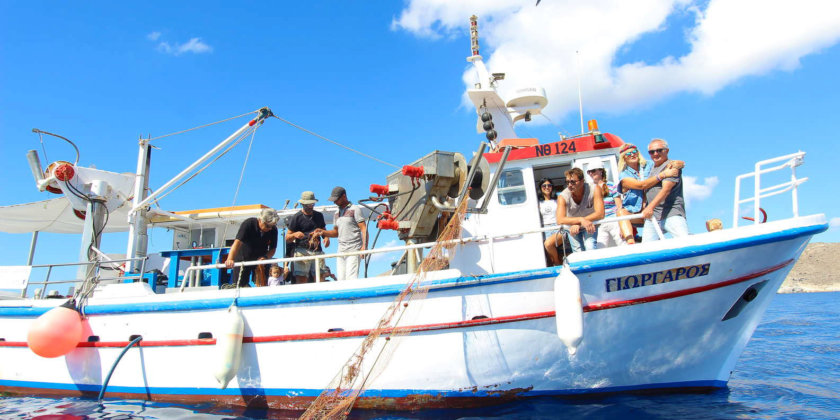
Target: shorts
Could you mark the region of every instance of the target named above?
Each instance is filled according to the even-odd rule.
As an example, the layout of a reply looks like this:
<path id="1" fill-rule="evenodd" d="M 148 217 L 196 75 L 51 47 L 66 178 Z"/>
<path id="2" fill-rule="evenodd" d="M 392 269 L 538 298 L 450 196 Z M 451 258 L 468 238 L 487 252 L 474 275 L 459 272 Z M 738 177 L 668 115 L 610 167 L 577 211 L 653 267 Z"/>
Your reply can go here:
<path id="1" fill-rule="evenodd" d="M 305 276 L 310 276 L 315 277 L 315 260 L 308 260 L 304 261 L 294 261 L 294 274 L 296 277 Z M 319 255 L 324 255 L 323 251 L 311 251 L 304 248 L 302 249 L 296 249 L 294 253 L 294 257 L 303 257 Z M 323 274 L 326 270 L 325 259 L 319 259 L 319 268 Z"/>

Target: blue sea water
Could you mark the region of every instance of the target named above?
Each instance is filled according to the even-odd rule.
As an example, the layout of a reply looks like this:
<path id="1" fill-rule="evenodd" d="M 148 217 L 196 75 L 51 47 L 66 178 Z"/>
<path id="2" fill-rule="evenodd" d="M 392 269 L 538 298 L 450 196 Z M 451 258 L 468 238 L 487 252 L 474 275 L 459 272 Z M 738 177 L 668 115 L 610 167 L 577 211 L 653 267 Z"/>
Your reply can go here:
<path id="1" fill-rule="evenodd" d="M 626 395 L 572 400 L 552 398 L 539 398 L 479 409 L 461 410 L 429 410 L 413 412 L 384 412 L 353 410 L 350 419 L 468 419 L 483 418 L 548 419 L 565 418 L 724 419 L 764 418 L 807 419 L 840 419 L 840 292 L 805 294 L 777 295 L 737 364 L 727 389 L 708 394 Z M 134 400 L 107 400 L 102 404 L 89 400 L 73 398 L 0 397 L 0 419 L 68 420 L 73 419 L 257 419 L 295 418 L 301 413 L 272 410 L 251 411 L 206 405 L 180 405 L 153 403 Z"/>

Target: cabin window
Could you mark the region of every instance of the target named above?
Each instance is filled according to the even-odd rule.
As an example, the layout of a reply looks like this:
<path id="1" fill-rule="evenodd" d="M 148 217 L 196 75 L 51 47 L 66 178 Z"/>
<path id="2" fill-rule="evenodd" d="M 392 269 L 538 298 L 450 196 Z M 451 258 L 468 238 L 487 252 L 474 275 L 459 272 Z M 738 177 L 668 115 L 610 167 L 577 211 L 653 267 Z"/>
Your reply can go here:
<path id="1" fill-rule="evenodd" d="M 499 178 L 497 187 L 499 203 L 503 205 L 511 205 L 523 203 L 526 201 L 526 194 L 524 180 L 522 171 L 519 169 L 510 169 L 502 172 Z"/>
<path id="2" fill-rule="evenodd" d="M 190 233 L 191 240 L 189 245 L 194 248 L 209 248 L 214 246 L 216 229 L 214 228 L 201 228 L 199 229 L 192 229 Z"/>

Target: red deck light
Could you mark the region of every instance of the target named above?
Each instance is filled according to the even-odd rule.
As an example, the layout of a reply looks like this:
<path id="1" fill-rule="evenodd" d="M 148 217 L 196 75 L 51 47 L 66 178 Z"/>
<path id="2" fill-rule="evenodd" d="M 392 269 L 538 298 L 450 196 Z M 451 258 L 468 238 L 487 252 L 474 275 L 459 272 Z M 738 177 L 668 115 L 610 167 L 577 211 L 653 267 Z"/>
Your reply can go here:
<path id="1" fill-rule="evenodd" d="M 417 167 L 406 165 L 402 169 L 402 174 L 409 177 L 414 178 L 418 178 L 424 175 L 424 166 Z"/>
<path id="2" fill-rule="evenodd" d="M 381 196 L 382 195 L 387 195 L 389 192 L 389 187 L 386 185 L 371 184 L 370 187 L 370 192 Z"/>
<path id="3" fill-rule="evenodd" d="M 56 168 L 55 172 L 55 176 L 58 180 L 66 182 L 73 178 L 75 174 L 75 172 L 72 165 L 68 163 L 64 163 Z"/>

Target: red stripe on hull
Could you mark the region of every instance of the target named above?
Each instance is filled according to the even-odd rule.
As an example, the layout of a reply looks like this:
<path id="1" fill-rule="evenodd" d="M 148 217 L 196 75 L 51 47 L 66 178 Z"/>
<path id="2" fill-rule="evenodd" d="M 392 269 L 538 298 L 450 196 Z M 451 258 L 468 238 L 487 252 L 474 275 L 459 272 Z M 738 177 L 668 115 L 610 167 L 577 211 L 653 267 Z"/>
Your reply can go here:
<path id="1" fill-rule="evenodd" d="M 613 301 L 592 304 L 584 307 L 584 312 L 601 310 L 652 302 L 690 295 L 728 286 L 753 279 L 770 273 L 778 270 L 792 263 L 794 259 L 790 259 L 775 266 L 748 275 L 718 283 L 656 295 L 631 300 Z"/>
<path id="2" fill-rule="evenodd" d="M 591 312 L 659 301 L 695 294 L 724 287 L 743 282 L 765 275 L 783 268 L 792 263 L 794 259 L 789 259 L 781 264 L 737 278 L 713 284 L 635 299 L 600 302 L 587 305 L 582 308 L 584 312 Z M 384 330 L 381 335 L 387 335 L 394 333 L 402 335 L 413 332 L 418 332 L 462 328 L 525 321 L 546 318 L 555 316 L 555 311 L 547 311 L 535 313 L 443 323 L 421 325 Z M 257 343 L 291 341 L 316 340 L 367 336 L 372 330 L 366 329 L 362 330 L 280 335 L 242 338 L 244 343 Z M 192 339 L 190 340 L 168 340 L 142 341 L 138 344 L 142 347 L 181 346 L 214 345 L 217 339 Z M 122 342 L 81 342 L 77 347 L 126 347 L 130 341 Z M 27 342 L 12 342 L 0 341 L 0 347 L 27 347 Z"/>

